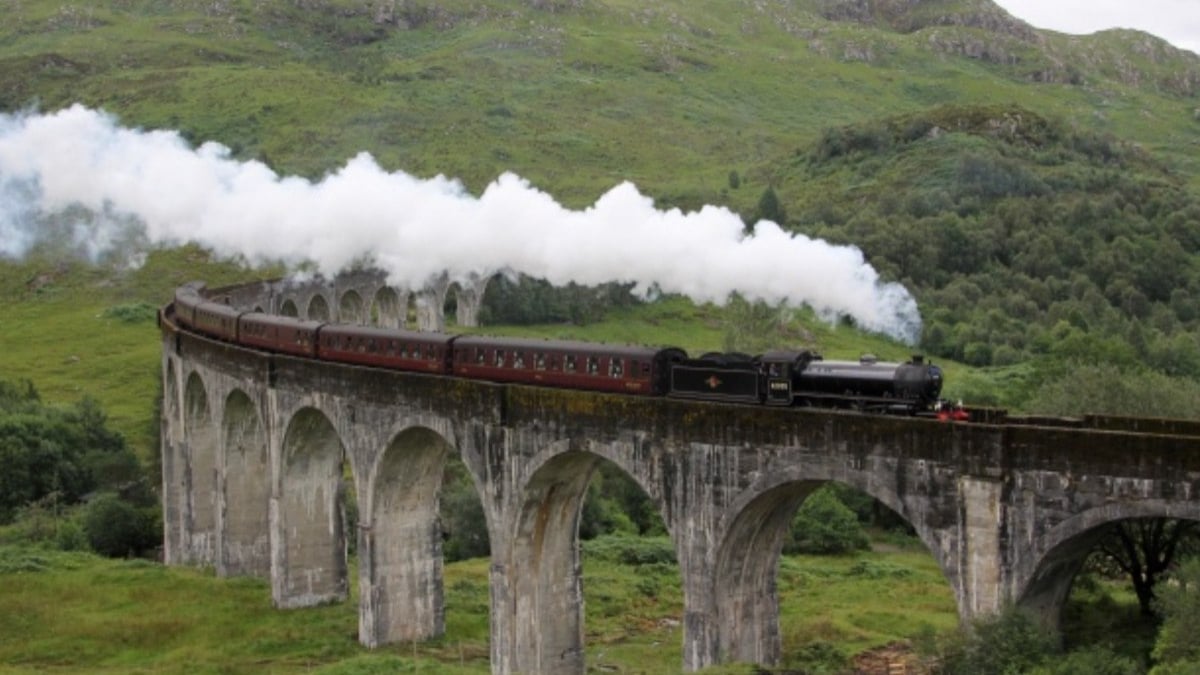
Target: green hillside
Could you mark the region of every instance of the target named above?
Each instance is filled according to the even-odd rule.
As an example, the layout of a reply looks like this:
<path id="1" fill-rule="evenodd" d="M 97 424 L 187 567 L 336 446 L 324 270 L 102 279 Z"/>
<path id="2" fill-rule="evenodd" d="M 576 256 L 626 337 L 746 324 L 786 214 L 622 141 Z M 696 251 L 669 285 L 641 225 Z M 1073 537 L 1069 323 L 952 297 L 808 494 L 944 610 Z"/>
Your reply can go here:
<path id="1" fill-rule="evenodd" d="M 1044 354 L 1073 359 L 1104 351 L 1106 359 L 1132 365 L 1141 362 L 1172 375 L 1200 378 L 1200 195 L 1160 159 L 1125 141 L 1070 126 L 1021 107 L 952 106 L 829 130 L 778 174 L 779 189 L 794 192 L 792 201 L 807 205 L 789 219 L 808 233 L 861 246 L 878 268 L 917 293 L 925 318 L 924 348 L 977 365 L 1012 365 Z"/>
<path id="2" fill-rule="evenodd" d="M 859 246 L 887 281 L 901 281 L 918 299 L 925 325 L 919 349 L 946 366 L 948 397 L 1050 414 L 1099 412 L 1182 417 L 1200 414 L 1200 57 L 1133 30 L 1074 37 L 1034 29 L 984 0 L 116 0 L 8 0 L 0 13 L 0 112 L 55 111 L 75 103 L 105 109 L 125 126 L 180 130 L 191 143 L 224 143 L 237 159 L 262 161 L 279 173 L 318 179 L 365 150 L 387 170 L 457 177 L 475 194 L 503 172 L 514 171 L 571 208 L 584 208 L 621 181 L 631 180 L 660 207 L 728 206 L 751 224 L 763 216 L 799 233 Z M 0 670 L 83 672 L 383 672 L 482 672 L 487 669 L 486 560 L 447 565 L 447 637 L 368 652 L 355 641 L 356 604 L 274 613 L 261 581 L 214 581 L 207 572 L 0 545 L 0 634 Z M 85 263 L 45 241 L 21 261 L 0 259 L 0 381 L 29 379 L 52 405 L 95 397 L 156 480 L 160 338 L 153 315 L 177 284 L 200 278 L 215 286 L 281 273 L 222 259 L 194 246 L 150 251 L 139 267 L 113 260 Z M 488 332 L 683 346 L 690 351 L 810 346 L 834 358 L 904 359 L 913 347 L 796 311 L 737 302 L 721 309 L 668 296 L 656 302 L 581 303 L 596 293 L 496 283 L 484 308 Z M 785 557 L 780 565 L 781 635 L 789 668 L 818 668 L 822 657 L 946 633 L 957 620 L 948 586 L 928 556 L 899 534 L 874 532 L 877 552 L 838 558 Z M 678 578 L 670 565 L 628 566 L 603 558 L 604 537 L 586 548 L 587 662 L 598 671 L 673 669 L 680 661 Z M 1136 605 L 1127 592 L 1111 598 L 1107 583 L 1073 591 L 1071 646 L 1119 636 L 1125 650 L 1145 656 L 1151 639 L 1130 630 Z M 79 519 L 41 502 L 0 530 L 0 543 L 40 540 L 27 532 Z"/>
<path id="3" fill-rule="evenodd" d="M 26 0 L 8 6 L 0 37 L 0 109 L 14 110 L 33 104 L 50 111 L 77 101 L 117 113 L 126 124 L 182 129 L 192 140 L 219 140 L 241 156 L 262 158 L 282 172 L 318 176 L 361 150 L 371 151 L 388 168 L 461 177 L 475 191 L 504 171 L 513 170 L 564 200 L 587 204 L 619 180 L 631 179 L 664 203 L 691 205 L 717 201 L 747 210 L 779 162 L 830 127 L 948 104 L 1019 104 L 1088 129 L 1114 134 L 1161 154 L 1191 177 L 1200 174 L 1196 153 L 1200 58 L 1144 34 L 1120 32 L 1077 38 L 1036 31 L 986 1 L 883 2 L 816 0 L 794 2 L 475 0 L 311 0 L 300 2 L 129 0 L 97 8 L 90 3 Z M 742 190 L 727 190 L 730 170 L 743 174 Z"/>
<path id="4" fill-rule="evenodd" d="M 920 350 L 993 369 L 958 393 L 1021 408 L 1056 364 L 1078 358 L 1194 379 L 1200 376 L 1200 240 L 1200 57 L 1141 33 L 1120 30 L 1077 38 L 1033 29 L 986 0 L 605 1 L 595 0 L 307 0 L 300 2 L 129 0 L 105 4 L 24 0 L 7 6 L 0 30 L 0 110 L 53 110 L 77 102 L 111 111 L 126 125 L 178 129 L 194 142 L 223 142 L 241 159 L 260 158 L 281 173 L 318 177 L 367 150 L 387 169 L 460 177 L 475 192 L 505 171 L 515 171 L 569 206 L 584 207 L 621 180 L 632 180 L 661 207 L 722 204 L 754 219 L 769 216 L 795 231 L 860 246 L 886 279 L 902 281 L 917 295 L 926 325 Z M 721 347 L 723 319 L 696 308 L 680 310 L 677 333 L 596 328 L 594 336 Z M 14 352 L 16 374 L 49 377 L 48 394 L 67 393 L 85 350 L 65 346 L 48 361 Z M 836 356 L 864 347 L 858 339 L 822 339 L 824 324 L 808 320 L 777 333 L 784 343 L 810 342 Z M 65 323 L 63 313 L 37 305 L 20 307 L 32 317 L 5 328 L 16 341 L 36 339 L 44 315 Z M 170 283 L 124 299 L 98 277 L 91 283 L 108 289 L 95 306 L 162 302 Z M 37 276 L 61 262 L 25 263 L 13 275 Z M 21 292 L 19 278 L 7 301 L 56 297 Z M 903 356 L 904 346 L 874 344 L 872 351 Z M 579 330 L 558 326 L 538 330 L 580 336 Z M 620 323 L 636 326 L 636 307 Z"/>

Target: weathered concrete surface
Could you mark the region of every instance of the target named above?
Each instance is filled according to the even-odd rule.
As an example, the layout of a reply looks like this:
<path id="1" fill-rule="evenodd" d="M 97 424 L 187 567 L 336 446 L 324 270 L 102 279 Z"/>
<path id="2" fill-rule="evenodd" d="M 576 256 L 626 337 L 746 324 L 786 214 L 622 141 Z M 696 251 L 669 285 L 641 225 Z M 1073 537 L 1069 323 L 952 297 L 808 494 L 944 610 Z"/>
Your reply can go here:
<path id="1" fill-rule="evenodd" d="M 444 630 L 438 509 L 442 462 L 450 455 L 461 455 L 480 494 L 491 543 L 491 641 L 493 673 L 580 673 L 584 671 L 583 609 L 577 523 L 588 480 L 600 461 L 611 461 L 639 484 L 661 512 L 680 560 L 684 598 L 682 667 L 688 671 L 735 659 L 772 664 L 781 658 L 776 580 L 782 534 L 799 503 L 821 482 L 839 481 L 878 499 L 911 523 L 944 572 L 964 618 L 989 613 L 1012 601 L 1034 609 L 1053 624 L 1081 557 L 1100 526 L 1123 518 L 1163 516 L 1200 519 L 1200 437 L 1110 431 L 1078 425 L 971 425 L 834 412 L 722 405 L 511 386 L 357 368 L 265 355 L 174 332 L 164 324 L 164 513 L 168 562 L 217 565 L 219 574 L 262 574 L 269 569 L 275 604 L 288 608 L 341 600 L 346 597 L 345 537 L 358 536 L 360 563 L 360 640 L 367 645 L 424 639 Z M 356 534 L 344 532 L 341 500 L 356 498 L 360 519 Z M 245 513 L 265 503 L 268 517 Z M 265 480 L 235 474 L 265 472 Z M 1155 430 L 1186 428 L 1157 424 Z"/>

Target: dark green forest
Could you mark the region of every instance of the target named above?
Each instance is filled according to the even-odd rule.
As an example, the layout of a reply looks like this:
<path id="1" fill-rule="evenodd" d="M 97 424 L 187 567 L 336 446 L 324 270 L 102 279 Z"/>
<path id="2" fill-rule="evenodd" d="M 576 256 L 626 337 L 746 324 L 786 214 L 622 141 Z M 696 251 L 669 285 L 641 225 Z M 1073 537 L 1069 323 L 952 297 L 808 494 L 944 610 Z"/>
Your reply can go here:
<path id="1" fill-rule="evenodd" d="M 1171 376 L 1200 377 L 1200 200 L 1185 179 L 1136 145 L 1050 119 L 1023 108 L 948 107 L 861 125 L 827 129 L 811 148 L 801 150 L 783 175 L 800 186 L 841 184 L 832 197 L 797 213 L 789 222 L 804 233 L 861 246 L 879 269 L 914 289 L 926 311 L 922 345 L 931 353 L 977 365 L 1011 365 L 1044 355 L 1089 359 L 1122 366 L 1143 364 Z"/>

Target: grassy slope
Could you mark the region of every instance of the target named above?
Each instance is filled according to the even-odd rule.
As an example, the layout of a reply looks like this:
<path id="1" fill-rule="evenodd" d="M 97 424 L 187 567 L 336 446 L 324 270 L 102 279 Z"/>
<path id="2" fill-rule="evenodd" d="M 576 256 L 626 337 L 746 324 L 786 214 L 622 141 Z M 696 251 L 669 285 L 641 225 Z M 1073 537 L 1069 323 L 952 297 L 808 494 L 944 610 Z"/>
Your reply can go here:
<path id="1" fill-rule="evenodd" d="M 437 2 L 434 18 L 405 31 L 372 25 L 360 2 L 325 2 L 301 10 L 282 3 L 219 2 L 202 15 L 186 2 L 127 2 L 120 9 L 80 9 L 71 3 L 25 0 L 0 34 L 0 108 L 14 109 L 35 100 L 50 110 L 78 101 L 112 110 L 130 124 L 183 129 L 194 140 L 218 140 L 245 157 L 262 157 L 283 171 L 318 176 L 361 150 L 373 152 L 387 168 L 462 177 L 473 191 L 511 169 L 574 205 L 586 204 L 620 180 L 632 179 L 661 201 L 694 206 L 714 200 L 748 211 L 777 163 L 826 127 L 948 103 L 1013 103 L 1144 143 L 1196 175 L 1194 98 L 1163 94 L 1155 82 L 1174 68 L 1199 68 L 1197 60 L 1169 54 L 1152 63 L 1115 35 L 1084 39 L 1048 35 L 1042 48 L 962 27 L 930 27 L 906 35 L 852 23 L 830 22 L 796 5 L 608 1 L 561 12 L 540 11 L 515 0 Z M 937 41 L 998 40 L 1024 60 L 1014 67 L 948 55 L 929 46 Z M 1030 71 L 1056 58 L 1088 69 L 1084 86 L 1029 83 Z M 1140 88 L 1123 83 L 1115 64 L 1149 72 Z M 726 188 L 731 169 L 749 180 L 740 191 Z"/>
<path id="2" fill-rule="evenodd" d="M 270 272 L 254 273 L 228 262 L 212 262 L 204 251 L 187 248 L 151 253 L 142 267 L 129 269 L 36 255 L 21 263 L 0 263 L 0 313 L 4 318 L 2 326 L 3 348 L 0 352 L 0 378 L 31 380 L 47 402 L 71 403 L 86 395 L 98 399 L 117 430 L 122 432 L 143 459 L 158 450 L 150 445 L 159 370 L 160 337 L 151 315 L 141 311 L 142 320 L 129 321 L 109 316 L 110 309 L 144 303 L 155 308 L 169 300 L 175 286 L 200 277 L 215 285 L 251 278 Z"/>

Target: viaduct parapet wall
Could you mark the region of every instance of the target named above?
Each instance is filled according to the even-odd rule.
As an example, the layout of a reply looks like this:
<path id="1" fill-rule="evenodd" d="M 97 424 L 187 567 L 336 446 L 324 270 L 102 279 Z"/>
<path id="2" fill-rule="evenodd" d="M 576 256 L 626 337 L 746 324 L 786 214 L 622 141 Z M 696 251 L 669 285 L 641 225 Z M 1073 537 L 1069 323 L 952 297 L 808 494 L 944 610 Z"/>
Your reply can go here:
<path id="1" fill-rule="evenodd" d="M 484 293 L 491 277 L 475 275 L 463 280 L 451 280 L 446 274 L 434 279 L 420 289 L 411 290 L 389 284 L 385 273 L 375 269 L 341 274 L 332 279 L 316 276 L 306 278 L 269 281 L 212 290 L 209 295 L 240 308 L 318 321 L 426 331 L 444 331 L 447 325 L 445 309 L 448 298 L 455 298 L 455 322 L 460 326 L 477 327 Z"/>
<path id="2" fill-rule="evenodd" d="M 525 387 L 361 368 L 254 352 L 182 332 L 164 319 L 162 368 L 165 549 L 168 564 L 213 565 L 220 576 L 252 575 L 270 579 L 274 605 L 291 609 L 348 598 L 346 542 L 355 537 L 359 559 L 359 640 L 369 646 L 436 637 L 444 628 L 439 497 L 443 464 L 450 456 L 462 457 L 481 500 L 490 540 L 491 665 L 493 673 L 581 673 L 585 670 L 578 516 L 592 474 L 604 460 L 618 466 L 647 493 L 666 523 L 679 563 L 684 594 L 682 669 L 693 670 L 733 660 L 771 665 L 781 660 L 777 576 L 781 544 L 795 510 L 814 489 L 828 481 L 842 482 L 878 499 L 911 524 L 946 576 L 964 619 L 995 612 L 1010 603 L 1028 607 L 1053 627 L 1081 560 L 1104 524 L 1133 517 L 1200 518 L 1200 436 L 1187 423 L 1143 422 L 1113 418 L 1066 421 L 1023 419 L 1011 424 L 951 424 L 922 419 L 796 409 L 763 408 Z M 258 293 L 275 308 L 313 303 L 319 292 L 265 286 Z M 347 465 L 360 514 L 356 531 L 345 532 L 340 506 Z M 369 285 L 354 287 L 366 307 L 382 290 Z M 325 301 L 346 306 L 347 289 Z"/>

